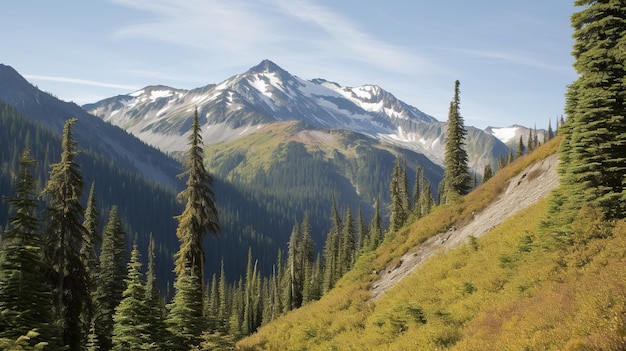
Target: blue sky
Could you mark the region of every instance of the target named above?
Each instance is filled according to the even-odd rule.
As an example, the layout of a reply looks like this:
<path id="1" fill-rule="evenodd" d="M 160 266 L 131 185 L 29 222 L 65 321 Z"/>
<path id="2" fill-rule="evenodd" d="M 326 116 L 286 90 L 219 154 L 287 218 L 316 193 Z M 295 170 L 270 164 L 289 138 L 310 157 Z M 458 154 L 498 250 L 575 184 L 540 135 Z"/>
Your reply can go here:
<path id="1" fill-rule="evenodd" d="M 442 121 L 446 120 L 455 79 L 461 82 L 461 112 L 466 124 L 480 128 L 518 124 L 543 128 L 563 112 L 565 87 L 577 77 L 573 67 L 570 15 L 576 10 L 572 1 L 554 0 L 407 1 L 303 0 L 23 0 L 0 3 L 0 63 L 12 66 L 32 83 L 64 100 L 83 104 L 157 84 L 189 89 L 220 82 L 257 64 L 264 59 L 269 59 L 293 74 L 305 79 L 322 78 L 347 86 L 377 84 L 399 98 Z"/>

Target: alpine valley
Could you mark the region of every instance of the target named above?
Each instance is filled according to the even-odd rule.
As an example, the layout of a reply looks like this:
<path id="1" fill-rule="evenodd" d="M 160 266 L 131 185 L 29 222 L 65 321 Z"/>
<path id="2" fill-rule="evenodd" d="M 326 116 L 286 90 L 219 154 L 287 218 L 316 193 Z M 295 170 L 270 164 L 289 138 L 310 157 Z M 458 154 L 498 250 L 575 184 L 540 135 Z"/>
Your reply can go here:
<path id="1" fill-rule="evenodd" d="M 181 212 L 174 195 L 183 188 L 176 176 L 181 169 L 178 163 L 186 149 L 194 112 L 198 110 L 205 149 L 205 164 L 215 178 L 214 186 L 222 230 L 221 239 L 206 240 L 207 276 L 218 272 L 222 261 L 228 278 L 235 280 L 244 273 L 248 251 L 257 259 L 261 271 L 270 272 L 280 250 L 285 251 L 292 226 L 308 214 L 317 253 L 321 250 L 329 228 L 331 203 L 335 202 L 342 212 L 349 208 L 366 222 L 372 217 L 377 200 L 384 218 L 388 215 L 389 185 L 395 160 L 400 158 L 406 165 L 410 185 L 414 182 L 417 167 L 422 167 L 434 194 L 442 177 L 446 124 L 397 99 L 390 93 L 375 85 L 347 87 L 322 79 L 304 80 L 287 72 L 268 59 L 256 66 L 217 84 L 186 90 L 157 85 L 83 106 L 61 101 L 31 85 L 9 66 L 0 65 L 0 100 L 15 117 L 6 128 L 20 131 L 3 135 L 3 147 L 0 190 L 4 196 L 11 189 L 9 164 L 15 163 L 21 148 L 28 147 L 38 156 L 39 182 L 43 184 L 50 163 L 56 162 L 60 131 L 65 119 L 77 117 L 76 136 L 81 152 L 85 184 L 95 183 L 96 194 L 100 195 L 102 223 L 109 207 L 117 204 L 130 232 L 137 236 L 142 247 L 152 234 L 160 245 L 158 252 L 161 261 L 168 261 L 178 245 L 173 217 Z M 471 169 L 480 180 L 485 165 L 496 165 L 498 158 L 511 153 L 520 135 L 527 135 L 530 129 L 517 126 L 509 128 L 490 128 L 486 131 L 467 126 L 466 146 Z M 149 189 L 153 200 L 142 206 L 138 189 Z M 44 134 L 50 141 L 24 143 L 25 138 L 41 140 Z M 0 220 L 8 213 L 4 207 L 0 211 Z M 119 196 L 118 187 L 124 188 L 126 196 Z M 163 280 L 169 280 L 170 274 L 162 273 Z M 3 112 L 3 123 L 8 123 Z"/>

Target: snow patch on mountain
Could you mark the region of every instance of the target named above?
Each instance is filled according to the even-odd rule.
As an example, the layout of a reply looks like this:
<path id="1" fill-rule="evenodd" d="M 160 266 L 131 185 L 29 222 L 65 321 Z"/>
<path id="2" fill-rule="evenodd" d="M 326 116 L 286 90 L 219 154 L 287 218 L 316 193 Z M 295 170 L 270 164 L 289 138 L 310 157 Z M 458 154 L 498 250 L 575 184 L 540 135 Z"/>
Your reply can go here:
<path id="1" fill-rule="evenodd" d="M 519 129 L 519 127 L 517 126 L 511 126 L 513 127 L 499 128 L 491 128 L 492 134 L 497 138 L 506 144 L 512 141 L 513 141 L 516 136 Z"/>

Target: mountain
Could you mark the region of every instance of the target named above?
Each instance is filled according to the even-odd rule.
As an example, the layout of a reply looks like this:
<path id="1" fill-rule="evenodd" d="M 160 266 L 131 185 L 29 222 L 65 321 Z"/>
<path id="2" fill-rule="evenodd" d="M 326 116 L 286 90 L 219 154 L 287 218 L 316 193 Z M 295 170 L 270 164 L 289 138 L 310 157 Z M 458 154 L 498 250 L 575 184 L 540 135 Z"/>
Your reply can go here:
<path id="1" fill-rule="evenodd" d="M 492 135 L 501 141 L 513 150 L 517 150 L 520 136 L 525 146 L 527 146 L 529 136 L 531 132 L 535 133 L 535 129 L 533 129 L 518 125 L 513 125 L 508 127 L 494 127 L 490 126 L 485 129 L 485 132 Z M 548 131 L 543 129 L 537 129 L 536 131 L 540 143 L 543 143 L 548 140 L 547 135 Z"/>
<path id="2" fill-rule="evenodd" d="M 414 181 L 416 167 L 422 167 L 431 184 L 438 184 L 444 170 L 420 154 L 352 131 L 324 129 L 312 130 L 301 121 L 282 121 L 255 125 L 255 133 L 245 133 L 231 141 L 211 144 L 206 149 L 206 162 L 211 173 L 215 175 L 214 187 L 222 231 L 220 238 L 205 241 L 207 277 L 218 272 L 223 258 L 228 279 L 235 279 L 245 272 L 245 258 L 250 248 L 259 263 L 259 270 L 269 276 L 279 250 L 285 251 L 294 220 L 301 221 L 305 213 L 309 214 L 314 239 L 318 250 L 322 247 L 330 226 L 330 205 L 333 198 L 342 211 L 349 207 L 355 214 L 360 207 L 366 222 L 371 218 L 375 202 L 379 201 L 382 213 L 387 212 L 389 182 L 396 156 L 405 160 L 411 185 Z M 47 178 L 50 164 L 57 159 L 61 128 L 68 117 L 76 116 L 80 120 L 74 125 L 73 134 L 81 151 L 79 155 L 86 186 L 95 180 L 96 194 L 100 194 L 103 222 L 109 206 L 118 205 L 123 221 L 129 225 L 129 234 L 138 233 L 141 248 L 151 232 L 157 241 L 161 264 L 159 270 L 168 280 L 171 276 L 171 254 L 178 249 L 174 217 L 181 210 L 174 197 L 180 188 L 174 177 L 182 171 L 177 162 L 117 127 L 87 113 L 74 104 L 61 101 L 31 85 L 9 66 L 2 66 L 0 73 L 0 104 L 7 104 L 12 112 L 7 114 L 1 107 L 0 144 L 5 152 L 0 153 L 0 195 L 10 195 L 12 190 L 11 177 L 20 151 L 30 147 L 38 162 L 38 178 L 41 185 Z M 177 134 L 177 151 L 186 150 L 188 141 Z M 0 205 L 0 224 L 9 208 Z M 212 134 L 211 126 L 204 125 L 203 130 Z M 186 115 L 179 120 L 186 124 Z"/>
<path id="3" fill-rule="evenodd" d="M 246 135 L 252 134 L 262 126 L 282 121 L 300 121 L 305 128 L 343 130 L 358 132 L 380 141 L 384 141 L 425 155 L 438 164 L 444 164 L 445 124 L 396 98 L 390 93 L 375 85 L 365 85 L 357 87 L 347 87 L 322 79 L 305 80 L 290 74 L 271 61 L 266 60 L 244 73 L 236 75 L 218 84 L 213 84 L 190 90 L 177 89 L 164 86 L 150 86 L 127 95 L 121 95 L 83 106 L 85 110 L 113 124 L 118 125 L 146 142 L 167 152 L 181 152 L 186 144 L 179 142 L 188 132 L 193 111 L 196 107 L 202 120 L 205 144 L 231 141 Z M 485 164 L 495 164 L 498 156 L 509 152 L 508 148 L 494 136 L 472 127 L 468 127 L 467 145 L 470 145 L 470 167 L 481 174 Z"/>
<path id="4" fill-rule="evenodd" d="M 64 102 L 49 94 L 41 91 L 27 81 L 16 71 L 12 67 L 0 64 L 0 100 L 14 107 L 23 116 L 33 121 L 39 122 L 48 127 L 60 136 L 65 122 L 68 118 L 76 117 L 79 121 L 73 129 L 75 140 L 85 148 L 100 152 L 126 167 L 131 169 L 135 169 L 147 177 L 169 187 L 175 187 L 177 183 L 175 177 L 181 171 L 180 164 L 175 160 L 164 155 L 155 148 L 128 134 L 122 129 L 93 116 L 86 112 L 79 106 L 73 103 Z"/>

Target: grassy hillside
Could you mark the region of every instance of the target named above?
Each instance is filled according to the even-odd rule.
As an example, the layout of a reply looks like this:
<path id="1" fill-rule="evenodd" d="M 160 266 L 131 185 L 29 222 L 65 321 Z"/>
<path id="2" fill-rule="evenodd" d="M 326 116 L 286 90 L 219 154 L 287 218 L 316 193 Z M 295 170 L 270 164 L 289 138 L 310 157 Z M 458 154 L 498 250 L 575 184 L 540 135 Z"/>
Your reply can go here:
<path id="1" fill-rule="evenodd" d="M 593 210 L 583 210 L 574 226 L 576 238 L 571 245 L 558 244 L 541 228 L 549 199 L 545 199 L 515 214 L 486 234 L 450 252 L 437 254 L 377 299 L 372 299 L 371 284 L 378 278 L 372 270 L 388 266 L 409 250 L 452 225 L 460 225 L 489 204 L 505 189 L 509 179 L 532 163 L 556 152 L 558 140 L 554 140 L 530 155 L 516 161 L 459 203 L 439 208 L 386 240 L 379 250 L 361 258 L 354 269 L 341 279 L 335 289 L 321 299 L 287 315 L 262 328 L 255 334 L 237 343 L 240 350 L 623 350 L 626 345 L 626 276 L 623 272 L 626 262 L 626 225 L 623 221 L 610 225 L 602 221 Z"/>

